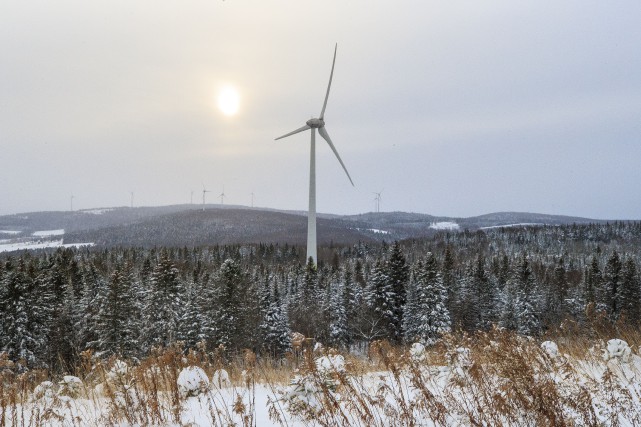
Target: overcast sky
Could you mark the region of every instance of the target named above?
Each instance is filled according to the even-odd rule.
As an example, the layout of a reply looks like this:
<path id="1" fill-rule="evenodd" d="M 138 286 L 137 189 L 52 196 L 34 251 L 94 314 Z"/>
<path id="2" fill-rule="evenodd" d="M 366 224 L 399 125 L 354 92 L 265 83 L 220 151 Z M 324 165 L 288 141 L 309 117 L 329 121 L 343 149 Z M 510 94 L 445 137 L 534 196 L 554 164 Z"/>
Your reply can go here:
<path id="1" fill-rule="evenodd" d="M 344 214 L 374 211 L 374 192 L 382 191 L 381 211 L 409 211 L 448 216 L 470 216 L 499 211 L 523 211 L 613 219 L 641 219 L 641 1 L 624 1 L 393 1 L 215 0 L 57 1 L 3 0 L 0 7 L 0 214 L 45 210 L 69 210 L 72 193 L 76 209 L 129 205 L 132 190 L 135 206 L 185 203 L 202 201 L 203 184 L 210 190 L 207 201 L 215 202 L 224 185 L 225 203 L 249 205 L 253 191 L 256 206 L 304 210 L 308 207 L 309 131 L 277 142 L 274 138 L 297 128 L 321 111 L 336 41 L 338 49 L 334 79 L 325 116 L 327 128 L 356 185 L 352 187 L 326 143 L 317 139 L 317 205 L 320 212 Z M 239 114 L 225 117 L 216 106 L 217 94 L 224 85 L 236 86 L 241 96 Z"/>

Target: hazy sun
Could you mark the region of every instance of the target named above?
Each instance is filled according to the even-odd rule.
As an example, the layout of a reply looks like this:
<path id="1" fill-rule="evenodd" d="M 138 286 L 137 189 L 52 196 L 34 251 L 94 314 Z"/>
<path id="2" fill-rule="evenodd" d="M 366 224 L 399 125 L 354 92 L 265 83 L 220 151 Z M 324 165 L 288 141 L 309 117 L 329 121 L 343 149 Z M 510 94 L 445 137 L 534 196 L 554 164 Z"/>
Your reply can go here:
<path id="1" fill-rule="evenodd" d="M 226 86 L 221 89 L 218 95 L 218 106 L 222 113 L 227 116 L 231 116 L 236 114 L 238 112 L 239 108 L 240 97 L 238 91 L 234 87 L 230 86 Z"/>

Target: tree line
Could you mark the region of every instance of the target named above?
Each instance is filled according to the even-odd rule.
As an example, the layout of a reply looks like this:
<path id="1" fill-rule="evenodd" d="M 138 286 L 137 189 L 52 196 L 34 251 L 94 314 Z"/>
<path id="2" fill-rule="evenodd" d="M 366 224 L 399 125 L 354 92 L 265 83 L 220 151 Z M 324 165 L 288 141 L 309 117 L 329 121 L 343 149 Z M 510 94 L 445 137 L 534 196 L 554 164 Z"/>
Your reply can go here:
<path id="1" fill-rule="evenodd" d="M 24 368 L 43 367 L 59 372 L 74 370 L 83 351 L 91 350 L 101 357 L 141 358 L 153 350 L 179 342 L 187 349 L 200 345 L 230 353 L 246 348 L 278 358 L 290 351 L 293 331 L 335 347 L 354 348 L 382 338 L 398 344 L 420 341 L 429 345 L 450 329 L 473 331 L 498 325 L 525 335 L 538 335 L 568 319 L 581 323 L 599 311 L 613 322 L 639 323 L 641 319 L 641 288 L 638 269 L 641 243 L 641 223 L 617 223 L 547 227 L 504 228 L 472 232 L 443 232 L 433 237 L 402 242 L 321 247 L 319 266 L 305 261 L 302 247 L 283 245 L 234 245 L 188 248 L 162 248 L 62 249 L 2 257 L 0 264 L 0 350 Z"/>

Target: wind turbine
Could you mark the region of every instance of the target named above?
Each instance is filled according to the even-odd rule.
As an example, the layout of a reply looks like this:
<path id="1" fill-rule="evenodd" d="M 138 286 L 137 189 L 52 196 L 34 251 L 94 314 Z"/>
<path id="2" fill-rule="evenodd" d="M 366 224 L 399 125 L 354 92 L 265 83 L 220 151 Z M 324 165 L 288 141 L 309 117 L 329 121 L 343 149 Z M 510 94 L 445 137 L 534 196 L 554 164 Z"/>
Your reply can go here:
<path id="1" fill-rule="evenodd" d="M 210 190 L 206 190 L 206 189 L 203 184 L 202 201 L 202 209 L 204 212 L 205 208 L 205 202 L 206 194 L 207 192 L 211 192 Z"/>
<path id="2" fill-rule="evenodd" d="M 221 205 L 225 204 L 224 203 L 224 199 L 225 195 L 224 190 L 224 185 L 223 188 L 222 192 L 219 196 L 221 199 Z"/>
<path id="3" fill-rule="evenodd" d="M 354 187 L 354 184 L 330 137 L 325 128 L 324 116 L 330 91 L 336 58 L 337 44 L 336 44 L 334 53 L 333 62 L 326 94 L 322 109 L 319 117 L 308 120 L 305 126 L 302 127 L 275 139 L 277 140 L 311 129 L 310 168 L 309 195 L 308 227 L 307 244 L 307 259 L 311 258 L 316 265 L 317 257 L 316 222 L 316 188 L 315 165 L 315 134 L 317 129 L 322 138 L 326 141 L 338 160 L 348 177 Z"/>
<path id="4" fill-rule="evenodd" d="M 381 196 L 382 190 L 379 192 L 374 192 L 375 196 L 376 196 L 374 200 L 376 203 L 376 212 L 379 213 L 380 213 L 380 208 Z"/>
<path id="5" fill-rule="evenodd" d="M 74 195 L 71 195 L 70 200 L 70 209 L 73 213 L 73 203 Z"/>
<path id="6" fill-rule="evenodd" d="M 134 192 L 132 192 L 134 191 L 130 192 L 131 200 L 130 199 L 130 204 L 131 208 L 133 208 L 134 196 Z"/>

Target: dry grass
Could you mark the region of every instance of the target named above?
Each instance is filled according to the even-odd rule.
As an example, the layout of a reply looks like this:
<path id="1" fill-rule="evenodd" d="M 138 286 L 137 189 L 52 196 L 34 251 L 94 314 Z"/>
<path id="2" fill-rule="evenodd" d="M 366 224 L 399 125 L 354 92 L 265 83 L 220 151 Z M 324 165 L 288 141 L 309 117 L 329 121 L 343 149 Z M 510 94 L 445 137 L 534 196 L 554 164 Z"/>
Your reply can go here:
<path id="1" fill-rule="evenodd" d="M 184 354 L 180 345 L 154 350 L 148 358 L 118 370 L 118 359 L 97 360 L 91 352 L 83 353 L 77 371 L 84 385 L 75 398 L 87 402 L 95 413 L 89 414 L 100 425 L 181 425 L 185 405 L 177 385 L 178 374 L 187 366 L 199 366 L 211 377 L 217 369 L 224 369 L 230 374 L 232 391 L 223 393 L 213 387 L 207 396 L 209 416 L 215 425 L 256 425 L 255 387 L 267 387 L 271 396 L 269 410 L 272 421 L 285 425 L 292 416 L 309 425 L 340 426 L 490 425 L 495 426 L 585 426 L 618 425 L 623 421 L 641 426 L 640 372 L 626 372 L 601 360 L 601 350 L 609 338 L 623 338 L 635 350 L 639 348 L 641 333 L 633 328 L 609 324 L 603 319 L 594 322 L 588 333 L 572 324 L 564 324 L 555 334 L 543 337 L 558 342 L 562 355 L 551 359 L 540 347 L 540 340 L 525 338 L 497 329 L 472 335 L 456 334 L 446 336 L 419 359 L 410 356 L 407 348 L 395 347 L 384 341 L 372 343 L 367 357 L 345 356 L 345 370 L 319 371 L 315 358 L 338 353 L 331 349 L 315 353 L 310 348 L 279 361 L 260 358 L 250 351 L 230 356 L 221 348 L 207 352 L 203 346 Z M 84 425 L 75 399 L 64 396 L 36 399 L 32 391 L 48 377 L 47 372 L 34 370 L 21 373 L 5 355 L 0 355 L 0 426 L 39 426 L 57 420 L 69 425 Z M 285 396 L 295 375 L 312 391 L 294 403 Z M 55 383 L 62 378 L 49 378 Z"/>

